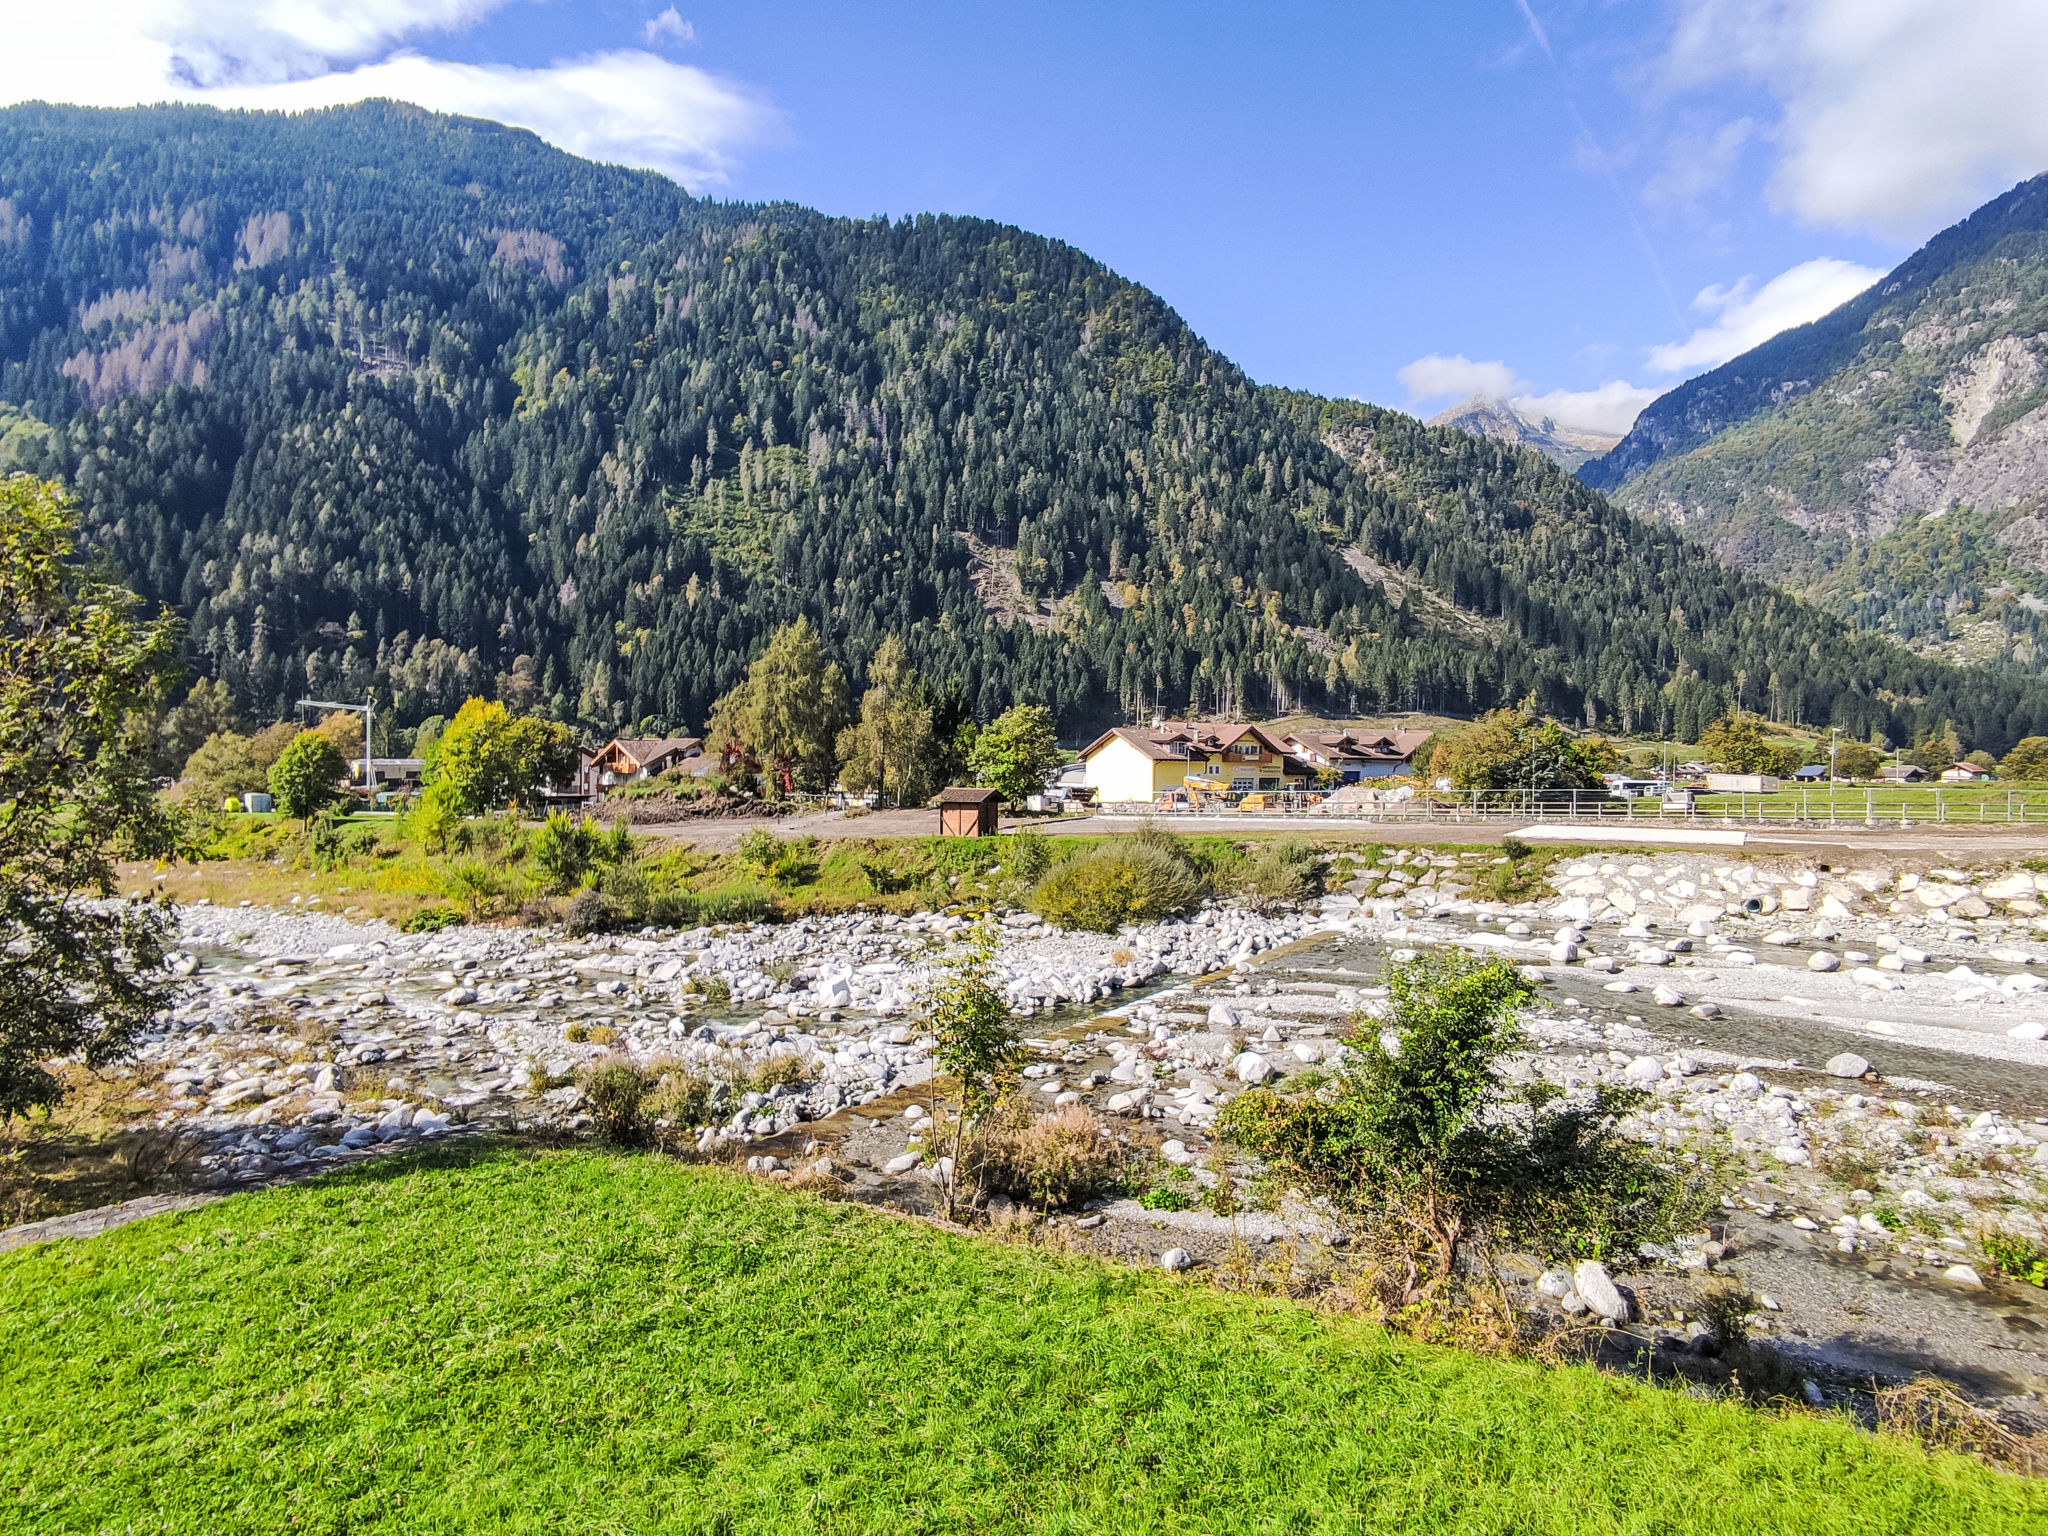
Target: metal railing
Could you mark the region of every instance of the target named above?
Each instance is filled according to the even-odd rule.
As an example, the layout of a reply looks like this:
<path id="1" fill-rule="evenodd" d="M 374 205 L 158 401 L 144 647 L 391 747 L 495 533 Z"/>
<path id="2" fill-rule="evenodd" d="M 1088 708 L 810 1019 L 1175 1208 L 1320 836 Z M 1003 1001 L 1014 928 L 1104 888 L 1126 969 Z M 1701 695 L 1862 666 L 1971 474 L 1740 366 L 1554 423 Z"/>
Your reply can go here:
<path id="1" fill-rule="evenodd" d="M 1622 798 L 1602 790 L 1425 791 L 1411 787 L 1347 794 L 1341 799 L 1316 791 L 1211 795 L 1194 804 L 1101 807 L 1160 817 L 1215 815 L 1333 821 L 1407 823 L 1566 822 L 1691 826 L 1774 825 L 1859 827 L 1976 824 L 2048 825 L 2048 789 L 1966 786 L 1824 785 L 1783 788 L 1773 792 L 1690 792 L 1686 803 L 1654 797 Z"/>

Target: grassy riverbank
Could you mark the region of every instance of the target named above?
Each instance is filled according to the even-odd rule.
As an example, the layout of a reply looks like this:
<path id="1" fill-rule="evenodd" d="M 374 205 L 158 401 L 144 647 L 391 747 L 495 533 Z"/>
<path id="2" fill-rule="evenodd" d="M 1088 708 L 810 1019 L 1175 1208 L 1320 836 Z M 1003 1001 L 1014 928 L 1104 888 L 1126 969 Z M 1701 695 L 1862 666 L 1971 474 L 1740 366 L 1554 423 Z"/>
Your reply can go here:
<path id="1" fill-rule="evenodd" d="M 1812 1417 L 1773 1418 L 1576 1369 L 1490 1361 L 1410 1343 L 1364 1324 L 1103 1264 L 954 1235 L 710 1171 L 642 1157 L 451 1149 L 0 1258 L 0 1518 L 11 1531 L 1083 1532 L 1334 1531 L 1670 1532 L 2019 1530 L 2048 1519 L 2048 1488 Z"/>
<path id="2" fill-rule="evenodd" d="M 132 865 L 123 870 L 125 890 L 166 892 L 180 901 L 304 908 L 402 924 L 428 913 L 448 922 L 513 919 L 544 923 L 560 916 L 577 885 L 590 883 L 651 907 L 645 920 L 672 927 L 654 909 L 663 893 L 703 906 L 707 922 L 765 915 L 790 917 L 862 910 L 908 912 L 964 903 L 1021 906 L 1051 864 L 1119 838 L 1027 832 L 995 838 L 777 836 L 765 830 L 736 850 L 717 851 L 678 837 L 634 836 L 622 850 L 605 834 L 603 855 L 565 877 L 540 854 L 547 835 L 539 826 L 502 817 L 465 822 L 445 847 L 423 845 L 396 818 L 370 815 L 311 826 L 267 815 L 219 818 L 193 840 L 190 858 L 168 866 Z M 1576 850 L 1547 846 L 1523 852 L 1506 882 L 1495 888 L 1487 874 L 1500 856 L 1495 847 L 1443 843 L 1434 853 L 1462 857 L 1481 894 L 1517 900 L 1548 891 L 1547 870 Z M 1195 834 L 1181 841 L 1217 893 L 1237 890 L 1257 851 L 1273 837 Z M 1293 835 L 1332 857 L 1326 873 L 1332 888 L 1404 854 L 1401 849 L 1311 826 Z"/>

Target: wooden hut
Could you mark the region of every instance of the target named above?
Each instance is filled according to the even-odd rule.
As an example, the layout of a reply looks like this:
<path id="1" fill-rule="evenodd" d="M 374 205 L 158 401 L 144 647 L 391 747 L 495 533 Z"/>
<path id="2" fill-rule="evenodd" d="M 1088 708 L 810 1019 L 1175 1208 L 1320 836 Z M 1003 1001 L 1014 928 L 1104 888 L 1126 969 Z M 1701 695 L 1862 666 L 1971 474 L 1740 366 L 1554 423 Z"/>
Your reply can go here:
<path id="1" fill-rule="evenodd" d="M 997 833 L 1000 796 L 996 789 L 980 787 L 956 787 L 946 789 L 938 798 L 940 817 L 940 836 L 991 836 Z"/>

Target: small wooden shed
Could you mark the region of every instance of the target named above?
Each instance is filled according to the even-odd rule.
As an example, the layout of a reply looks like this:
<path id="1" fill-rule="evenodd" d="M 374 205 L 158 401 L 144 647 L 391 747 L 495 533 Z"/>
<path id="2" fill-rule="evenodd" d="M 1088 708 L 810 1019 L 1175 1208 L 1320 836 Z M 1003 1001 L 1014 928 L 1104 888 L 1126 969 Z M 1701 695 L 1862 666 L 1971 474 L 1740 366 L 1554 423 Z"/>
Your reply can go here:
<path id="1" fill-rule="evenodd" d="M 938 798 L 941 836 L 991 836 L 997 834 L 1000 797 L 998 790 L 984 787 L 956 787 L 945 789 Z"/>

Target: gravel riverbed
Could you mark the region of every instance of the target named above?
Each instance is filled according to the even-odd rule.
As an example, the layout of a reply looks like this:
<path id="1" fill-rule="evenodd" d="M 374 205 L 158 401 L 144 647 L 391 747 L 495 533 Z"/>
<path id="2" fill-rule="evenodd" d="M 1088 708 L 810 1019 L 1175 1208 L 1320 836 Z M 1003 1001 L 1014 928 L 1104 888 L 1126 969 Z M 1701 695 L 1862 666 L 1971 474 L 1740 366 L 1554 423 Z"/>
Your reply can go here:
<path id="1" fill-rule="evenodd" d="M 1718 1269 L 1769 1295 L 1759 1321 L 1827 1381 L 1931 1368 L 2013 1405 L 2048 1391 L 2048 1313 L 2039 1290 L 1998 1277 L 1983 1258 L 1983 1234 L 2002 1230 L 2047 1248 L 2040 1206 L 2048 1181 L 2048 881 L 2021 869 L 1823 869 L 1788 858 L 1685 854 L 1582 858 L 1556 870 L 1557 895 L 1516 904 L 1480 897 L 1488 857 L 1410 851 L 1307 912 L 1261 915 L 1228 906 L 1114 935 L 1059 934 L 1025 913 L 1001 915 L 998 966 L 1033 1045 L 1025 1089 L 1047 1108 L 1081 1103 L 1202 1185 L 1217 1182 L 1207 1133 L 1234 1092 L 1334 1063 L 1355 1017 L 1378 1009 L 1382 959 L 1431 944 L 1461 944 L 1510 957 L 1538 984 L 1516 1073 L 1578 1094 L 1610 1082 L 1646 1090 L 1631 1131 L 1724 1168 L 1732 1189 L 1719 1219 L 1672 1249 L 1616 1261 L 1644 1347 L 1683 1347 L 1688 1299 Z M 206 1177 L 227 1182 L 298 1176 L 340 1160 L 479 1128 L 573 1132 L 589 1125 L 574 1071 L 609 1052 L 727 1071 L 794 1057 L 784 1083 L 721 1102 L 699 1145 L 748 1154 L 761 1169 L 823 1165 L 860 1197 L 926 1210 L 936 1191 L 923 1139 L 933 1062 L 914 1010 L 921 985 L 971 925 L 963 914 L 854 915 L 739 928 L 568 940 L 557 931 L 464 927 L 419 937 L 316 912 L 192 905 L 181 908 L 183 995 L 126 1072 L 135 1105 L 206 1140 Z M 1342 1225 L 1323 1204 L 1291 1200 L 1266 1213 L 1149 1212 L 1126 1200 L 1053 1217 L 1076 1245 L 1174 1267 L 1215 1261 L 1231 1243 L 1343 1242 Z M 1508 1276 L 1528 1307 L 1584 1311 L 1600 1286 L 1534 1271 Z"/>

